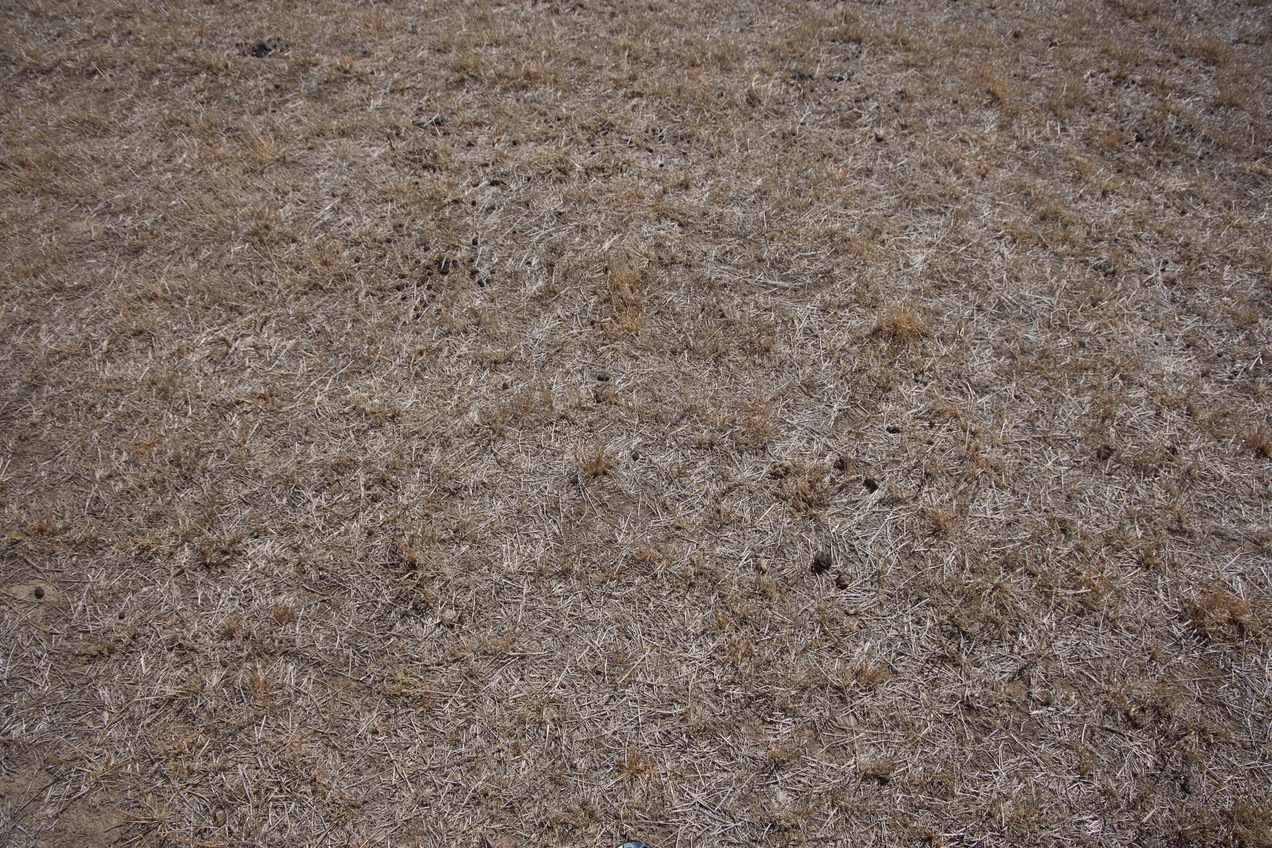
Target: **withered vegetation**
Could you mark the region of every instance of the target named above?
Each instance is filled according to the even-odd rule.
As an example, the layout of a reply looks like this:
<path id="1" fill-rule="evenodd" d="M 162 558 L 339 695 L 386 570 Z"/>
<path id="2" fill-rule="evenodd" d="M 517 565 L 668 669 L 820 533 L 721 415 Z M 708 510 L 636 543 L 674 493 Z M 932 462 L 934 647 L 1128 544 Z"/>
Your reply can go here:
<path id="1" fill-rule="evenodd" d="M 654 845 L 1272 845 L 1272 190 L 1272 11 L 1263 1 L 888 2 L 223 3 L 38 0 L 0 3 L 0 836 L 8 846 L 602 845 L 635 835 Z"/>

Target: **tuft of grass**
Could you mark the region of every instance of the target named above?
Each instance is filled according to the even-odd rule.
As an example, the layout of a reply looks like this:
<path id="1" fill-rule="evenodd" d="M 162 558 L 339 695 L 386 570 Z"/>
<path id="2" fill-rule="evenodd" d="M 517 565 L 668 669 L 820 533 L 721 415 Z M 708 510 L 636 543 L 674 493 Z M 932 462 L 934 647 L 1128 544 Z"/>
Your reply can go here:
<path id="1" fill-rule="evenodd" d="M 605 295 L 611 326 L 622 333 L 637 333 L 643 325 L 646 296 L 653 282 L 654 262 L 651 256 L 636 248 L 614 248 L 608 254 L 605 271 L 606 279 Z"/>
<path id="2" fill-rule="evenodd" d="M 1256 454 L 1266 459 L 1272 459 L 1272 428 L 1266 425 L 1251 426 L 1244 433 L 1243 440 Z"/>
<path id="3" fill-rule="evenodd" d="M 1219 584 L 1211 584 L 1203 589 L 1199 596 L 1189 605 L 1188 611 L 1190 620 L 1197 633 L 1214 644 L 1225 646 L 1237 646 L 1249 639 L 1260 640 L 1266 633 L 1268 624 L 1266 611 Z"/>
<path id="4" fill-rule="evenodd" d="M 834 490 L 827 470 L 819 466 L 798 464 L 779 473 L 782 480 L 781 487 L 781 496 L 795 512 L 806 515 L 818 515 L 830 505 Z"/>
<path id="5" fill-rule="evenodd" d="M 895 347 L 906 348 L 913 346 L 929 335 L 928 324 L 921 311 L 910 304 L 909 306 L 889 306 L 882 309 L 877 316 L 870 332 L 873 337 L 880 339 Z"/>
<path id="6" fill-rule="evenodd" d="M 579 462 L 580 471 L 585 479 L 594 479 L 606 476 L 614 469 L 614 463 L 607 455 L 603 446 L 596 446 L 590 451 L 585 453 Z"/>

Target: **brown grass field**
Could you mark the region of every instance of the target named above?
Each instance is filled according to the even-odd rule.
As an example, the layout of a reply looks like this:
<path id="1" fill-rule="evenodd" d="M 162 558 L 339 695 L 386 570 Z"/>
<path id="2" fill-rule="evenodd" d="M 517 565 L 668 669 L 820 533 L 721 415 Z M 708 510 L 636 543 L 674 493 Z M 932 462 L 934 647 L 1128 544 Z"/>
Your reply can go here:
<path id="1" fill-rule="evenodd" d="M 1272 814 L 1272 6 L 1258 0 L 966 0 L 962 2 L 266 2 L 0 0 L 0 844 L 7 846 L 611 846 L 633 837 L 659 848 L 726 846 L 1271 846 Z"/>

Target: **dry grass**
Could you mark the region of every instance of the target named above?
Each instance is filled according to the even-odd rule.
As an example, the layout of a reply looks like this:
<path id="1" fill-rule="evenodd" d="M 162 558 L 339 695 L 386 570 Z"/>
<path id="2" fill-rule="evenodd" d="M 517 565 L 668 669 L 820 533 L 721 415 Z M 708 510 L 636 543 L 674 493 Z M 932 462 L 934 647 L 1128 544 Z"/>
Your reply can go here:
<path id="1" fill-rule="evenodd" d="M 1272 845 L 1272 376 L 1269 10 L 1263 2 L 832 3 L 208 4 L 0 3 L 0 504 L 0 841 L 7 845 L 602 845 L 635 836 L 656 845 Z"/>

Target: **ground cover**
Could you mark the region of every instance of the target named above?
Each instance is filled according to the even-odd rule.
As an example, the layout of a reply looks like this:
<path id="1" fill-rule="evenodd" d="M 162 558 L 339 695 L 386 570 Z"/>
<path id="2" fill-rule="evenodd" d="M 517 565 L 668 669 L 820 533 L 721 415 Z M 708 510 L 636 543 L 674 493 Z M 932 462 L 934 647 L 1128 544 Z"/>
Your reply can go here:
<path id="1" fill-rule="evenodd" d="M 1267 845 L 1272 843 L 1272 471 L 1269 7 L 1259 2 L 672 3 L 114 3 L 0 3 L 0 842 L 30 845 L 608 845 L 633 836 L 655 845 Z"/>

